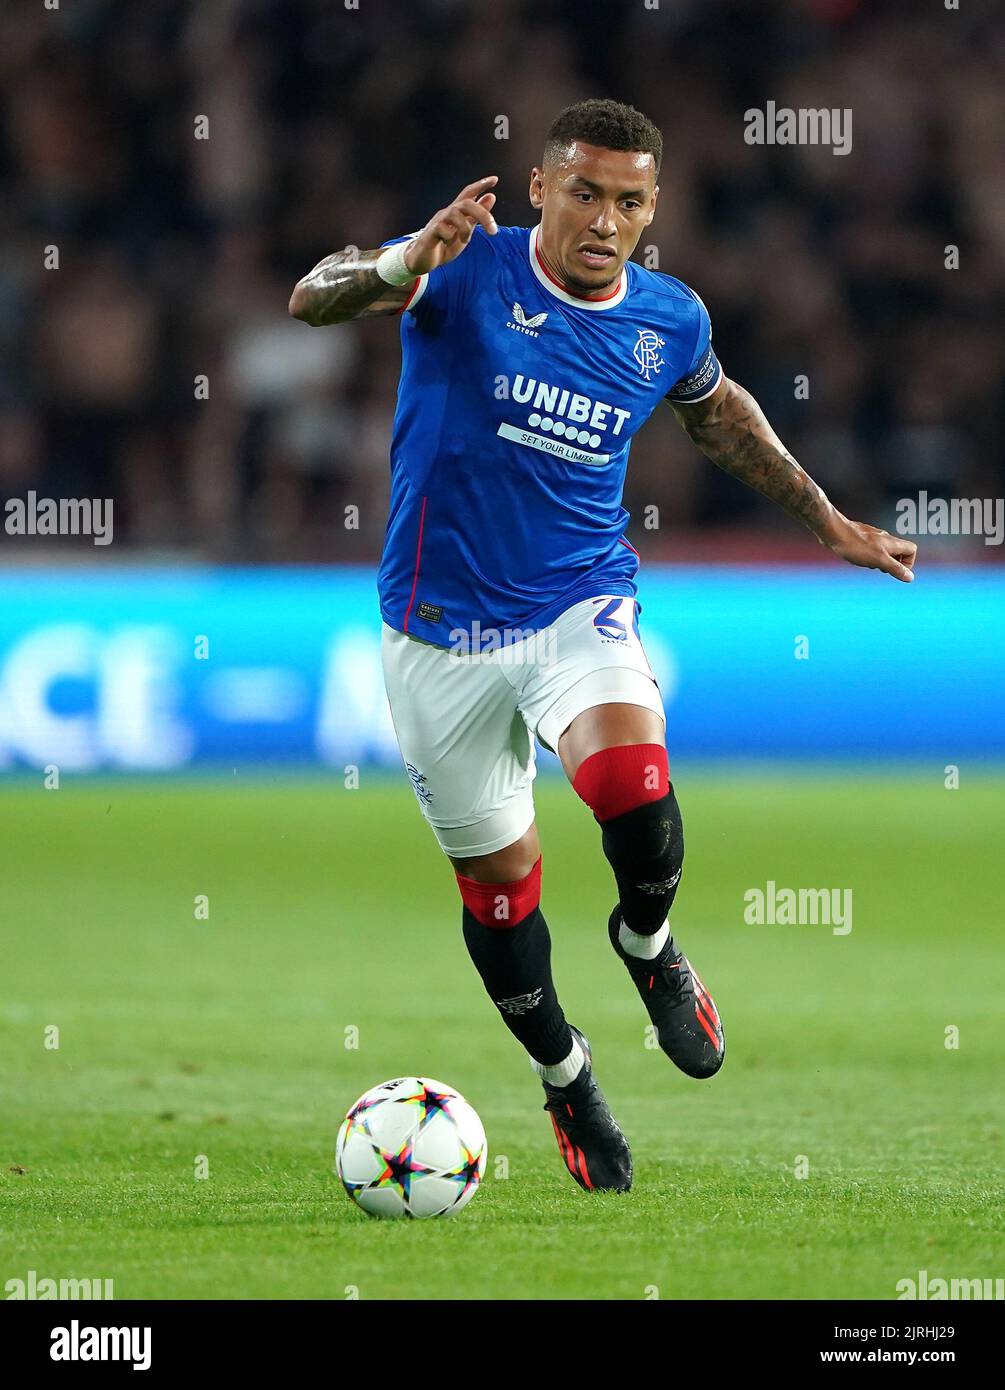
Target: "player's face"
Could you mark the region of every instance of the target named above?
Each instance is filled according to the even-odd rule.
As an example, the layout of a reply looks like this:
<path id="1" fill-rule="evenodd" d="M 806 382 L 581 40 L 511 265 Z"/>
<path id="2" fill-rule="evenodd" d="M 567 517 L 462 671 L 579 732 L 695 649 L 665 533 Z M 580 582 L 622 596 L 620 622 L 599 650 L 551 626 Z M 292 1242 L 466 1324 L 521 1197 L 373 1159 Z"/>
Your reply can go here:
<path id="1" fill-rule="evenodd" d="M 574 293 L 600 296 L 619 279 L 625 261 L 631 256 L 643 232 L 653 219 L 658 193 L 653 156 L 647 153 L 615 151 L 575 141 L 560 161 L 531 171 L 530 203 L 541 211 L 539 250 L 550 273 Z"/>

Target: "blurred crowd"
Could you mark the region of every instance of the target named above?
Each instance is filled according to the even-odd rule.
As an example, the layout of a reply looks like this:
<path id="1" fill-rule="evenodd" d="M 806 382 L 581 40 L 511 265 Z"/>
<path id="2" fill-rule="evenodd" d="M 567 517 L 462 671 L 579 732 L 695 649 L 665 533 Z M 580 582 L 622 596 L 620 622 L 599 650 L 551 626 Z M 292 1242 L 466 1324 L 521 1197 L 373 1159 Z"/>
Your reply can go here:
<path id="1" fill-rule="evenodd" d="M 695 287 L 708 306 L 723 367 L 757 396 L 782 439 L 846 512 L 893 527 L 897 499 L 911 495 L 1002 496 L 1005 362 L 1000 331 L 1005 273 L 1005 36 L 977 4 L 883 0 L 361 0 L 77 0 L 52 9 L 35 0 L 0 14 L 0 247 L 0 500 L 26 495 L 115 498 L 115 547 L 236 561 L 373 561 L 380 552 L 388 489 L 388 446 L 400 358 L 396 319 L 315 331 L 286 316 L 292 284 L 325 254 L 351 244 L 366 248 L 421 225 L 469 179 L 497 172 L 501 223 L 532 225 L 526 188 L 549 122 L 562 106 L 589 95 L 632 102 L 658 123 L 666 141 L 659 210 L 638 251 Z M 778 545 L 807 560 L 817 548 L 776 510 L 706 462 L 661 409 L 634 443 L 625 501 L 636 517 L 628 534 L 645 558 L 750 555 Z M 853 150 L 745 143 L 745 110 L 777 107 L 852 108 Z M 642 527 L 643 507 L 658 506 L 659 529 Z M 358 530 L 344 525 L 348 506 L 359 508 Z"/>

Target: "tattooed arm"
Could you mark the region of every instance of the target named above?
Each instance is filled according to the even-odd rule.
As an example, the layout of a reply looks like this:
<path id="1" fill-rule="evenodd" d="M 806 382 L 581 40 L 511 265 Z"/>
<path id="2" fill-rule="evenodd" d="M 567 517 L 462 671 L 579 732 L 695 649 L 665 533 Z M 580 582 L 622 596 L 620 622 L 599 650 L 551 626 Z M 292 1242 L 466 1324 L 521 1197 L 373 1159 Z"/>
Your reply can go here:
<path id="1" fill-rule="evenodd" d="M 917 546 L 909 540 L 844 516 L 790 454 L 771 427 L 755 399 L 740 386 L 724 377 L 716 391 L 704 401 L 685 404 L 668 401 L 680 424 L 703 453 L 719 467 L 777 503 L 816 535 L 819 541 L 849 563 L 879 569 L 905 582 L 911 582 Z"/>
<path id="2" fill-rule="evenodd" d="M 356 251 L 339 251 L 325 258 L 295 285 L 288 309 L 292 316 L 315 327 L 337 324 L 360 318 L 397 313 L 407 301 L 415 282 L 399 286 L 390 285 L 377 274 L 376 263 L 382 252 L 378 250 Z M 410 269 L 409 247 L 405 254 Z"/>
<path id="3" fill-rule="evenodd" d="M 289 314 L 313 326 L 333 325 L 365 317 L 394 314 L 408 301 L 416 281 L 400 286 L 388 284 L 375 269 L 381 250 L 362 251 L 344 251 L 328 256 L 295 286 L 289 305 Z M 475 224 L 481 224 L 490 236 L 498 230 L 491 212 L 496 195 L 489 191 L 497 181 L 497 176 L 486 177 L 464 187 L 449 206 L 438 211 L 404 251 L 405 267 L 418 278 L 457 258 L 469 243 Z"/>

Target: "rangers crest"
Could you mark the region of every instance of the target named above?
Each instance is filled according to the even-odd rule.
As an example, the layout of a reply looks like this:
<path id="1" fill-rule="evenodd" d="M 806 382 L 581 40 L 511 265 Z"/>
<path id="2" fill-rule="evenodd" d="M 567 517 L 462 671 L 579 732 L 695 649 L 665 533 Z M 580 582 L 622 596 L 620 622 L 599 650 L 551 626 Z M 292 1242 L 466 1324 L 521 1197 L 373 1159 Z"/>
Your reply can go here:
<path id="1" fill-rule="evenodd" d="M 665 364 L 659 350 L 665 346 L 665 340 L 652 329 L 636 329 L 638 339 L 633 350 L 633 357 L 639 367 L 640 372 L 646 381 L 650 380 L 650 372 L 658 372 Z"/>

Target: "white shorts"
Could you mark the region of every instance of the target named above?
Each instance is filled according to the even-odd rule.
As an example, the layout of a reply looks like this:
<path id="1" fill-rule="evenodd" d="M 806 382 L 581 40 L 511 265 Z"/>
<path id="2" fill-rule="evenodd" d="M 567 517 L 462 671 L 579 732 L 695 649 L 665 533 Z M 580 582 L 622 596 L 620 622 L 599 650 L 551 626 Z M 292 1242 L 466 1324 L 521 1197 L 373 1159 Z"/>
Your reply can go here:
<path id="1" fill-rule="evenodd" d="M 535 735 L 552 752 L 570 723 L 583 711 L 604 703 L 628 703 L 646 707 L 665 719 L 660 692 L 635 627 L 635 599 L 604 595 L 574 604 L 549 626 L 507 645 L 468 654 L 410 637 L 382 624 L 382 659 L 385 683 L 399 748 L 423 813 L 446 854 L 461 858 L 492 853 L 520 839 L 534 820 Z"/>

